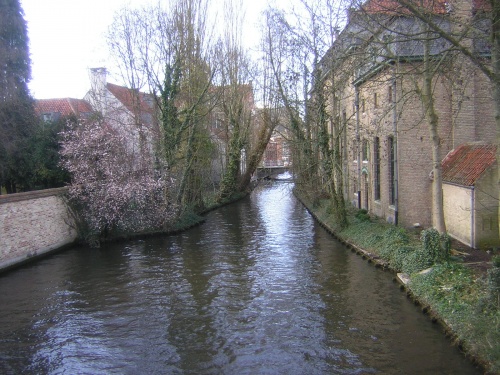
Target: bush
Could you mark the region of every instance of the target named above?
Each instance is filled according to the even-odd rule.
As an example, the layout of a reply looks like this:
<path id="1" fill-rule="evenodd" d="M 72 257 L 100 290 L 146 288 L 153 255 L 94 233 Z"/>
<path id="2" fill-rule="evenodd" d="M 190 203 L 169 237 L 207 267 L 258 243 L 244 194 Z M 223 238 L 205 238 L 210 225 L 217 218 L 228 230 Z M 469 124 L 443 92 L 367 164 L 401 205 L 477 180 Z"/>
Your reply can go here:
<path id="1" fill-rule="evenodd" d="M 355 213 L 355 217 L 359 222 L 363 222 L 370 221 L 370 217 L 366 209 L 360 209 Z"/>
<path id="2" fill-rule="evenodd" d="M 429 256 L 433 263 L 440 263 L 448 260 L 450 255 L 451 245 L 451 238 L 446 233 L 440 234 L 436 229 L 433 228 L 422 231 L 421 235 L 421 239 L 424 251 L 429 254 Z"/>
<path id="3" fill-rule="evenodd" d="M 409 253 L 406 258 L 402 262 L 402 268 L 403 272 L 410 274 L 423 270 L 430 267 L 434 264 L 446 262 L 450 258 L 451 240 L 447 234 L 441 234 L 433 228 L 422 231 L 421 236 L 421 247 L 417 248 L 415 252 Z"/>
<path id="4" fill-rule="evenodd" d="M 391 226 L 384 232 L 382 236 L 379 235 L 373 236 L 378 238 L 380 242 L 377 247 L 380 256 L 389 261 L 391 267 L 397 270 L 401 270 L 404 258 L 414 249 L 410 244 L 410 238 L 407 233 L 406 230 L 400 227 Z"/>
<path id="5" fill-rule="evenodd" d="M 418 272 L 428 268 L 432 266 L 433 262 L 430 256 L 430 254 L 425 252 L 421 249 L 417 249 L 417 250 L 411 253 L 403 260 L 403 264 L 402 271 L 408 274 L 410 274 Z"/>

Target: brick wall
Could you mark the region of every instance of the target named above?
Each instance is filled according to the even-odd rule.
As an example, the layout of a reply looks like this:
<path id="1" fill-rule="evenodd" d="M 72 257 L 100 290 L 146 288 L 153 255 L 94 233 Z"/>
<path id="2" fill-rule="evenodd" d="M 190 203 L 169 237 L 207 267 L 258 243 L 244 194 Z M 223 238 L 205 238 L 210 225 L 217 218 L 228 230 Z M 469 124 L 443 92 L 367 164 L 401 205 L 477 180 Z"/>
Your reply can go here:
<path id="1" fill-rule="evenodd" d="M 11 267 L 17 264 L 22 263 L 76 241 L 77 234 L 62 198 L 66 188 L 61 189 L 50 189 L 41 191 L 0 196 L 0 271 Z"/>

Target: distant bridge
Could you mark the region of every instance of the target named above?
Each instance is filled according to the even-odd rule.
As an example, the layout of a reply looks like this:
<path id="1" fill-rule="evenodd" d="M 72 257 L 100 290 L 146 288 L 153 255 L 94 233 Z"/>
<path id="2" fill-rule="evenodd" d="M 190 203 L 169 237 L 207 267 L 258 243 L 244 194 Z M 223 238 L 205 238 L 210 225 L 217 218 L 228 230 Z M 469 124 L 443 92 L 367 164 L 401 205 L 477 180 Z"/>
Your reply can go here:
<path id="1" fill-rule="evenodd" d="M 267 167 L 258 167 L 256 173 L 257 178 L 260 179 L 268 177 L 270 178 L 274 178 L 278 175 L 288 171 L 290 170 L 290 167 L 278 166 L 269 166 Z"/>

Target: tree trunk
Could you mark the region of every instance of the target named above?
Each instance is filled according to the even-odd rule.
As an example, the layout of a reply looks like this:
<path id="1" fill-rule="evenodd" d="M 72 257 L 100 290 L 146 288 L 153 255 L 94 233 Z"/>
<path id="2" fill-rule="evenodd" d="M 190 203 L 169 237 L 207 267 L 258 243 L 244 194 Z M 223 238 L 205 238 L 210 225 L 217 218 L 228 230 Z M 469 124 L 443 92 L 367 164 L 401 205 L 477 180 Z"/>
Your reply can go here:
<path id="1" fill-rule="evenodd" d="M 493 84 L 493 95 L 495 107 L 496 138 L 497 153 L 496 151 L 497 168 L 498 210 L 497 224 L 499 233 L 500 233 L 500 0 L 491 0 L 492 10 L 492 53 L 493 77 L 494 77 Z"/>
<path id="2" fill-rule="evenodd" d="M 263 114 L 263 124 L 260 130 L 258 135 L 257 144 L 249 158 L 249 163 L 245 172 L 241 178 L 238 188 L 238 191 L 242 192 L 247 189 L 247 188 L 250 183 L 251 177 L 256 170 L 261 159 L 263 154 L 265 151 L 276 125 L 273 121 L 268 109 Z"/>
<path id="3" fill-rule="evenodd" d="M 432 84 L 434 73 L 431 66 L 430 47 L 431 36 L 428 31 L 426 40 L 424 42 L 424 66 L 423 101 L 429 127 L 432 149 L 432 170 L 433 174 L 432 191 L 432 218 L 433 224 L 436 230 L 441 233 L 445 233 L 446 229 L 443 206 L 442 181 L 441 154 L 440 138 L 438 132 L 438 127 L 439 121 L 435 107 L 435 102 L 432 90 Z"/>

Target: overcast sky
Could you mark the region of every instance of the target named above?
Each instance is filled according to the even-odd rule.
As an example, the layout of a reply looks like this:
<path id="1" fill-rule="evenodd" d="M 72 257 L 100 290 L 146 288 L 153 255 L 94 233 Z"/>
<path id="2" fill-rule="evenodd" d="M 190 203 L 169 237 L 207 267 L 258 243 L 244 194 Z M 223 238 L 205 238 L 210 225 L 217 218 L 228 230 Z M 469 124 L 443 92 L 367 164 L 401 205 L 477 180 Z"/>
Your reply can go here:
<path id="1" fill-rule="evenodd" d="M 126 5 L 146 4 L 155 0 L 20 0 L 25 14 L 25 18 L 28 24 L 28 34 L 30 41 L 30 49 L 32 64 L 32 80 L 30 84 L 31 93 L 36 99 L 73 97 L 82 99 L 89 88 L 88 68 L 100 67 L 109 65 L 107 47 L 104 40 L 104 35 L 112 21 L 114 13 Z M 247 27 L 254 27 L 258 19 L 258 15 L 268 1 L 264 0 L 244 0 L 247 5 Z M 212 0 L 215 6 L 224 0 Z M 110 81 L 118 83 L 116 77 L 110 77 Z"/>

